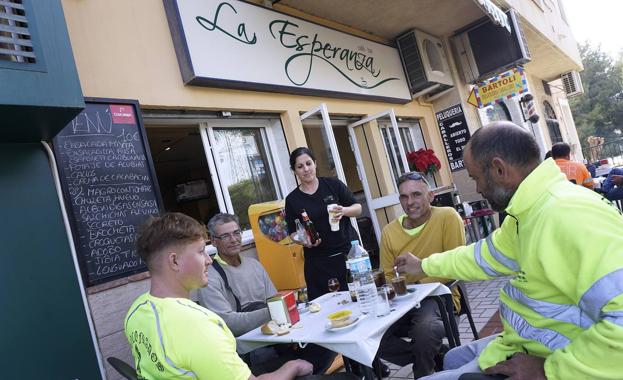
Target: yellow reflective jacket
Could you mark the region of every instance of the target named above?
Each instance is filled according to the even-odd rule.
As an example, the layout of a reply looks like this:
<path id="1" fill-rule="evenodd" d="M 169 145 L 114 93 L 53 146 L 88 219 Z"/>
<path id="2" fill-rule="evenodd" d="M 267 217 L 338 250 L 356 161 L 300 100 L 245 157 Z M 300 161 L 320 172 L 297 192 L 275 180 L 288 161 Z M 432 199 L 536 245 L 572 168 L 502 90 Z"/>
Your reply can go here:
<path id="1" fill-rule="evenodd" d="M 506 359 L 515 352 L 524 352 L 545 358 L 545 372 L 548 379 L 623 379 L 623 216 L 612 204 L 591 190 L 577 186 L 568 181 L 553 161 L 548 159 L 536 168 L 520 185 L 506 210 L 509 215 L 501 226 L 485 239 L 474 244 L 431 256 L 423 261 L 423 269 L 427 275 L 468 280 L 481 280 L 510 275 L 512 279 L 500 292 L 500 313 L 505 330 L 485 348 L 479 359 L 479 366 L 484 369 Z"/>

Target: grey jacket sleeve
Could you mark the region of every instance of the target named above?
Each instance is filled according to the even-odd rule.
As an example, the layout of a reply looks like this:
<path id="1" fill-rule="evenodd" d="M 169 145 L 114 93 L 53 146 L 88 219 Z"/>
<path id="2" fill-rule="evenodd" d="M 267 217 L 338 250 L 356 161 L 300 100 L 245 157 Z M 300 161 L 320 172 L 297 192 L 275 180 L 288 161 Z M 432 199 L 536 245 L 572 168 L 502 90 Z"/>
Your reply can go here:
<path id="1" fill-rule="evenodd" d="M 199 303 L 203 306 L 214 312 L 224 320 L 228 327 L 236 337 L 241 335 L 255 328 L 260 326 L 270 320 L 269 312 L 267 308 L 249 312 L 236 312 L 235 301 L 231 293 L 226 290 L 224 282 L 216 270 L 210 267 L 208 275 L 209 279 L 208 286 L 199 290 L 198 295 Z"/>

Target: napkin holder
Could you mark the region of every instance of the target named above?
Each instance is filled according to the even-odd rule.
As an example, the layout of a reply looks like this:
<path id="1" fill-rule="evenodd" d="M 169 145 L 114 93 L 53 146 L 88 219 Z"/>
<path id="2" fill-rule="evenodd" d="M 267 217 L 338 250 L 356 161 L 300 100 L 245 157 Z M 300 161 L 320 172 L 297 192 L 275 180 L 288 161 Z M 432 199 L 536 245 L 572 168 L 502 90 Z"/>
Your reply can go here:
<path id="1" fill-rule="evenodd" d="M 285 325 L 289 327 L 297 323 L 300 319 L 298 310 L 297 308 L 295 296 L 293 291 L 281 291 L 274 296 L 268 299 L 267 303 L 271 319 L 281 326 Z"/>

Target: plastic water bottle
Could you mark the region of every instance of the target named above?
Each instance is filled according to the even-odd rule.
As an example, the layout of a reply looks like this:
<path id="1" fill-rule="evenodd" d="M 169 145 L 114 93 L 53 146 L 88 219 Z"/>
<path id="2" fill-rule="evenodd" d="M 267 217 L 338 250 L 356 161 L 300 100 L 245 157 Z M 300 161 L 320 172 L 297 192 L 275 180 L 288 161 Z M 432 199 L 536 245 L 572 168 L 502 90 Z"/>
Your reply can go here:
<path id="1" fill-rule="evenodd" d="M 359 245 L 359 241 L 355 240 L 351 242 L 351 248 L 347 257 L 347 263 L 354 280 L 354 287 L 361 312 L 366 314 L 374 312 L 377 295 L 377 291 L 373 275 L 371 269 L 371 265 L 368 253 Z"/>

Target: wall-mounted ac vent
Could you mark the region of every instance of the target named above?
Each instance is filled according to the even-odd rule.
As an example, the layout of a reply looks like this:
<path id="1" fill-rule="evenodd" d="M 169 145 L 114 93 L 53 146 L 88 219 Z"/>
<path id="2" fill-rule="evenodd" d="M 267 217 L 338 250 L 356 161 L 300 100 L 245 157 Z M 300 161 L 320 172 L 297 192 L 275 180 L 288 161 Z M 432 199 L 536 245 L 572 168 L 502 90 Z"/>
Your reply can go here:
<path id="1" fill-rule="evenodd" d="M 14 0 L 13 2 L 5 1 L 0 1 L 0 61 L 7 61 L 21 63 L 36 63 L 36 57 L 33 48 L 27 17 L 23 3 L 23 0 Z"/>
<path id="2" fill-rule="evenodd" d="M 583 94 L 584 91 L 580 75 L 577 71 L 571 71 L 561 75 L 561 77 L 565 93 L 566 93 L 567 97 L 572 97 Z"/>
<path id="3" fill-rule="evenodd" d="M 453 83 L 447 59 L 440 39 L 415 29 L 400 36 L 396 40 L 402 63 L 412 94 L 424 92 L 430 94 L 438 93 L 452 87 Z"/>

